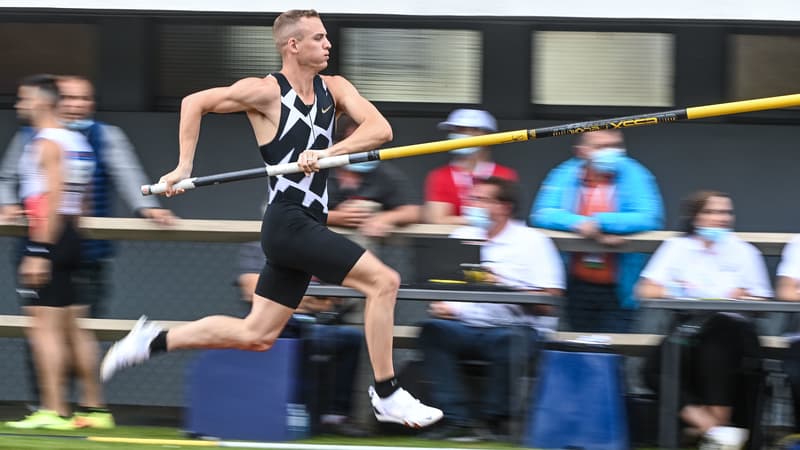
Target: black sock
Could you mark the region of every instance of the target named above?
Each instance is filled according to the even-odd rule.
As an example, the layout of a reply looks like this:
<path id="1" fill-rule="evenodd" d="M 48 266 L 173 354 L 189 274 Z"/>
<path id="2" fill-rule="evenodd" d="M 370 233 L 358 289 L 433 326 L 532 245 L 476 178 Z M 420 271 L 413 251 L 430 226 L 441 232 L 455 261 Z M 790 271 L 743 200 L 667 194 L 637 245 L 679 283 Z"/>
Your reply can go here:
<path id="1" fill-rule="evenodd" d="M 167 331 L 161 331 L 151 342 L 149 347 L 151 355 L 167 351 Z"/>
<path id="2" fill-rule="evenodd" d="M 387 380 L 381 381 L 376 380 L 375 387 L 376 392 L 380 398 L 385 398 L 391 395 L 400 388 L 397 378 L 393 376 Z"/>

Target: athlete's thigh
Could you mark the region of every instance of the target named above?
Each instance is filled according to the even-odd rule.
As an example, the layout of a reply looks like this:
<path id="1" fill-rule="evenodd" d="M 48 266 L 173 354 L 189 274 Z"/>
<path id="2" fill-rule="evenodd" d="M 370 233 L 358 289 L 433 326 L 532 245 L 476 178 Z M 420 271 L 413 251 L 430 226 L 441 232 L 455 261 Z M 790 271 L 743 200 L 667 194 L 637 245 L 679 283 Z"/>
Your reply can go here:
<path id="1" fill-rule="evenodd" d="M 276 302 L 289 308 L 294 309 L 298 306 L 306 291 L 311 278 L 310 274 L 304 271 L 288 267 L 282 266 L 270 260 L 268 260 L 258 279 L 256 286 L 255 293 L 260 296 L 271 301 Z"/>
<path id="2" fill-rule="evenodd" d="M 328 283 L 341 284 L 344 279 L 364 252 L 364 249 L 348 239 L 330 230 L 321 220 L 299 205 L 277 202 L 270 205 L 267 209 L 262 226 L 262 245 L 269 264 L 280 267 L 298 270 L 315 276 Z"/>
<path id="3" fill-rule="evenodd" d="M 307 270 L 324 282 L 340 285 L 344 280 L 365 252 L 363 248 L 346 237 L 332 231 L 325 226 L 317 225 L 307 236 L 305 240 L 306 244 L 303 248 L 303 259 L 306 263 Z"/>

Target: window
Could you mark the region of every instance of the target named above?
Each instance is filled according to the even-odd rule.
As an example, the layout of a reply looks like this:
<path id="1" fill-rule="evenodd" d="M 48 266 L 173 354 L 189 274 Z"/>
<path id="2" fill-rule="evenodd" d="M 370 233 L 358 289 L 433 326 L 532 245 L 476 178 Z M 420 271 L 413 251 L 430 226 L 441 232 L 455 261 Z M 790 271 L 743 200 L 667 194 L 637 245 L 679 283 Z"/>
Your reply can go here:
<path id="1" fill-rule="evenodd" d="M 731 57 L 728 68 L 731 79 L 729 86 L 729 97 L 736 100 L 800 93 L 800 36 L 754 35 L 734 35 L 729 37 L 729 53 Z"/>
<path id="2" fill-rule="evenodd" d="M 93 79 L 96 73 L 97 55 L 96 28 L 90 24 L 54 23 L 3 23 L 0 27 L 0 42 L 4 42 L 0 49 L 0 61 L 6 62 L 0 72 L 0 94 L 9 95 L 16 95 L 18 82 L 25 76 L 40 73 L 81 75 Z"/>
<path id="3" fill-rule="evenodd" d="M 450 103 L 481 103 L 482 37 L 480 32 L 467 30 L 397 29 L 387 29 L 343 28 L 342 33 L 341 60 L 341 71 L 359 90 L 365 97 L 373 101 L 396 102 Z"/>
<path id="4" fill-rule="evenodd" d="M 239 79 L 252 76 L 263 77 L 269 73 L 281 69 L 280 57 L 274 45 L 271 27 L 259 26 L 215 25 L 191 25 L 165 24 L 160 27 L 158 97 L 182 97 L 192 92 L 213 87 L 229 85 Z"/>
<path id="5" fill-rule="evenodd" d="M 674 38 L 671 34 L 656 33 L 537 31 L 532 35 L 532 103 L 545 105 L 668 106 L 673 104 Z"/>

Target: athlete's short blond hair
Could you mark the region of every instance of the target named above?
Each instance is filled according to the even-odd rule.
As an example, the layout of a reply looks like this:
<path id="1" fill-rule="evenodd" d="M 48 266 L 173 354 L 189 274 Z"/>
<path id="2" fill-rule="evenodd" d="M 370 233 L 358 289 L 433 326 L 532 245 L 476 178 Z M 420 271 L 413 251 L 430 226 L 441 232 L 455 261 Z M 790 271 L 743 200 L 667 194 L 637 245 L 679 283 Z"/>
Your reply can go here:
<path id="1" fill-rule="evenodd" d="M 301 10 L 295 9 L 284 12 L 276 18 L 273 24 L 273 36 L 277 50 L 281 52 L 283 47 L 287 44 L 289 39 L 293 37 L 299 40 L 304 38 L 297 25 L 302 18 L 320 18 L 319 13 L 313 9 Z"/>

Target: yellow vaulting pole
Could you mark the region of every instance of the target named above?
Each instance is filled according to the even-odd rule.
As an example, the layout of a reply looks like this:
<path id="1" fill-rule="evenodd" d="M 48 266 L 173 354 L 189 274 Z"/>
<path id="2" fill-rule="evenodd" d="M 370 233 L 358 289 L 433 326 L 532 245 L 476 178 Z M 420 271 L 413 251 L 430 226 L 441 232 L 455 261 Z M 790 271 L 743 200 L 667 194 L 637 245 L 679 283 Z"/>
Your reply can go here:
<path id="1" fill-rule="evenodd" d="M 788 95 L 747 100 L 711 105 L 686 108 L 686 118 L 690 120 L 751 112 L 774 109 L 788 108 L 800 106 L 800 94 Z"/>
<path id="2" fill-rule="evenodd" d="M 485 135 L 433 142 L 403 146 L 385 149 L 377 151 L 380 160 L 392 159 L 443 152 L 468 147 L 481 147 L 502 144 L 525 141 L 529 140 L 529 134 L 528 130 L 518 130 L 516 131 L 502 132 Z"/>
<path id="3" fill-rule="evenodd" d="M 482 136 L 404 146 L 373 151 L 378 154 L 378 158 L 368 158 L 363 161 L 378 159 L 383 160 L 400 158 L 447 151 L 466 147 L 495 145 L 556 136 L 571 135 L 607 129 L 618 129 L 705 118 L 765 110 L 800 106 L 800 93 L 781 96 L 755 99 L 703 106 L 653 113 L 582 122 L 543 128 L 494 133 Z M 364 155 L 372 152 L 365 152 L 350 156 Z"/>
<path id="4" fill-rule="evenodd" d="M 581 122 L 555 126 L 494 133 L 481 136 L 439 141 L 375 150 L 347 155 L 340 155 L 319 160 L 319 166 L 323 169 L 361 162 L 402 158 L 442 152 L 468 147 L 489 146 L 551 137 L 566 136 L 601 130 L 629 128 L 743 113 L 800 106 L 800 93 L 780 96 L 747 100 L 637 115 Z M 278 165 L 185 179 L 175 185 L 175 188 L 186 189 L 248 179 L 302 172 L 296 162 Z M 142 195 L 163 193 L 166 188 L 164 184 L 142 185 Z"/>

